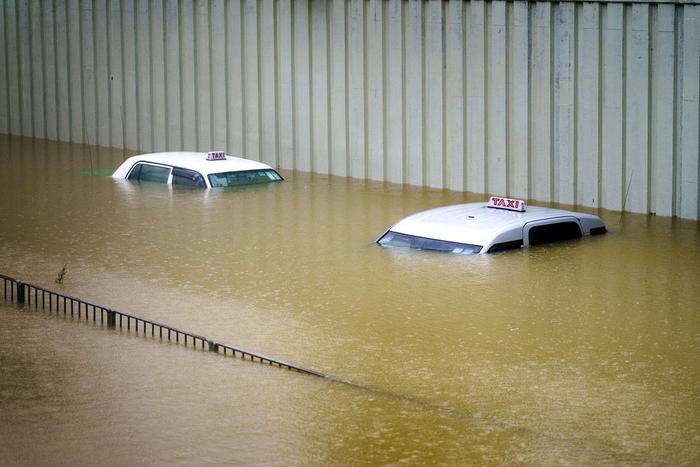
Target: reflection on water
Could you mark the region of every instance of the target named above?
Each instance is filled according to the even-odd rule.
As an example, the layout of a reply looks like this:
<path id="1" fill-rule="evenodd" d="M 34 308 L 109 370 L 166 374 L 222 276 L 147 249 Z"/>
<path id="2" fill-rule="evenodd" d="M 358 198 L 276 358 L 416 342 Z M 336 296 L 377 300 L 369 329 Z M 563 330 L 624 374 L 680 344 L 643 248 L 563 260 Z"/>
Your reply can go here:
<path id="1" fill-rule="evenodd" d="M 489 255 L 466 256 L 385 249 L 372 243 L 388 226 L 409 213 L 445 204 L 479 200 L 481 196 L 285 171 L 283 183 L 206 191 L 118 181 L 103 175 L 131 154 L 99 148 L 0 136 L 0 272 L 29 280 L 341 377 L 373 389 L 364 390 L 170 345 L 0 303 L 0 456 L 13 464 L 136 463 L 334 464 L 395 463 L 501 464 L 700 463 L 700 319 L 699 314 L 700 240 L 698 222 L 600 211 L 610 234 L 556 245 Z M 68 271 L 62 286 L 53 282 L 64 263 Z"/>

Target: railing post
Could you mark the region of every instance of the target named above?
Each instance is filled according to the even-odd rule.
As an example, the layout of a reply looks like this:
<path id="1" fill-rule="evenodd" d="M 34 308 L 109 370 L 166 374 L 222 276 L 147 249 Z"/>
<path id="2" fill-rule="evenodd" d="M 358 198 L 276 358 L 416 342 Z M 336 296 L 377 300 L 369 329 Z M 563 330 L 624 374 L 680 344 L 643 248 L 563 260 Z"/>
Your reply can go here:
<path id="1" fill-rule="evenodd" d="M 17 303 L 20 304 L 24 304 L 25 302 L 25 284 L 24 284 L 20 281 L 16 281 L 17 291 Z"/>
<path id="2" fill-rule="evenodd" d="M 117 327 L 116 326 L 116 315 L 115 311 L 111 310 L 106 310 L 107 316 L 107 326 L 111 328 Z"/>
<path id="3" fill-rule="evenodd" d="M 211 352 L 217 352 L 218 354 L 218 344 L 211 340 L 208 340 L 207 342 L 208 346 L 208 350 Z"/>

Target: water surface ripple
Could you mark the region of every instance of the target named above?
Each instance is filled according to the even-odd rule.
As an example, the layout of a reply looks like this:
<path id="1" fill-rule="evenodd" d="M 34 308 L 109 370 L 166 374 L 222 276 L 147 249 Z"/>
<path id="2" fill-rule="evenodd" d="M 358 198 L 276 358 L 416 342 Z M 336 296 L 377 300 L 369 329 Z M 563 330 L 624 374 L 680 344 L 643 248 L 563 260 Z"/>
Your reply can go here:
<path id="1" fill-rule="evenodd" d="M 283 183 L 228 190 L 193 190 L 117 181 L 102 175 L 129 155 L 120 151 L 0 135 L 0 272 L 95 302 L 328 373 L 371 390 L 339 384 L 174 345 L 154 343 L 150 338 L 0 302 L 0 460 L 9 465 L 233 464 L 237 465 L 474 464 L 499 465 L 700 464 L 700 228 L 696 221 L 598 211 L 609 226 L 609 235 L 481 257 L 383 249 L 372 243 L 381 232 L 406 214 L 441 205 L 478 200 L 481 196 L 287 171 Z M 64 263 L 68 271 L 62 285 L 53 282 Z"/>

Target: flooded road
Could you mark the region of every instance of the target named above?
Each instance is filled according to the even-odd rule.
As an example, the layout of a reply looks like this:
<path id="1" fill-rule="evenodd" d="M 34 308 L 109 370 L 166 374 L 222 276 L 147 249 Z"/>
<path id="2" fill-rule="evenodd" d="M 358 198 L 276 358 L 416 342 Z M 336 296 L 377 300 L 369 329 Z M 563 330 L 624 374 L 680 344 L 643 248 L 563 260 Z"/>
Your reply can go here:
<path id="1" fill-rule="evenodd" d="M 0 301 L 0 460 L 11 465 L 135 464 L 336 465 L 379 464 L 700 464 L 700 226 L 694 221 L 600 211 L 610 234 L 561 244 L 481 256 L 468 256 L 385 249 L 372 243 L 388 226 L 409 213 L 446 204 L 483 200 L 481 196 L 285 171 L 285 182 L 226 190 L 195 190 L 117 181 L 105 175 L 131 153 L 0 135 L 0 272 L 352 381 L 364 389 L 168 344 Z M 64 264 L 68 273 L 60 286 L 54 280 Z"/>

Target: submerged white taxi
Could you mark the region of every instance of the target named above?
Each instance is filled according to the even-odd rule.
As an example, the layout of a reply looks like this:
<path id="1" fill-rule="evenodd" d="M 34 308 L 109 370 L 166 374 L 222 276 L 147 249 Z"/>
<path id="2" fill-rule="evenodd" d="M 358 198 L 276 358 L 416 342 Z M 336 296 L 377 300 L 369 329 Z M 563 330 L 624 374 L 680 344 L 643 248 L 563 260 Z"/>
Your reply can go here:
<path id="1" fill-rule="evenodd" d="M 178 185 L 212 188 L 256 184 L 280 181 L 284 179 L 271 167 L 263 163 L 227 155 L 222 151 L 212 151 L 207 153 L 193 152 L 167 152 L 144 154 L 131 157 L 124 161 L 114 173 L 111 177 L 136 181 L 147 181 Z"/>
<path id="2" fill-rule="evenodd" d="M 590 214 L 543 207 L 526 206 L 522 200 L 493 196 L 488 202 L 470 203 L 436 208 L 414 214 L 401 220 L 385 232 L 376 242 L 383 246 L 443 251 L 464 254 L 488 253 L 592 235 L 602 234 L 607 231 L 604 223 L 599 217 Z"/>

